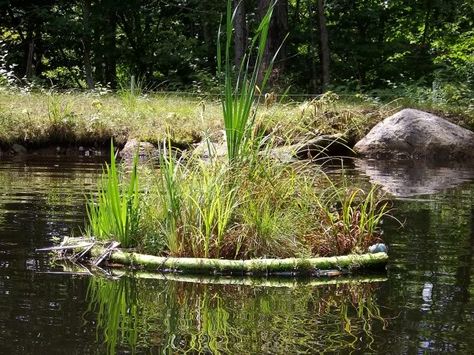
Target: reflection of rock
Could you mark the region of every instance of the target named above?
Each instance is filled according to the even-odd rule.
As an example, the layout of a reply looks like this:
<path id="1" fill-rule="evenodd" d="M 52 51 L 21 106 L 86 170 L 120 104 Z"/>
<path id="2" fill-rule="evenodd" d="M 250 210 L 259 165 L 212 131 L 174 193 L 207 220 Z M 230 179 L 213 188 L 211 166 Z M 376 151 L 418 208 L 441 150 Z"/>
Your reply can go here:
<path id="1" fill-rule="evenodd" d="M 422 111 L 411 109 L 404 109 L 376 125 L 364 138 L 355 145 L 354 150 L 363 156 L 375 158 L 401 158 L 406 159 L 423 158 L 441 161 L 453 159 L 460 160 L 474 160 L 474 132 L 468 130 L 449 122 L 444 119 Z"/>
<path id="2" fill-rule="evenodd" d="M 467 166 L 463 166 L 452 164 L 448 165 L 430 164 L 419 161 L 401 161 L 395 162 L 368 160 L 356 160 L 355 165 L 357 169 L 369 177 L 371 182 L 382 186 L 384 190 L 395 196 L 401 197 L 405 197 L 426 194 L 431 194 L 449 188 L 454 187 L 466 181 L 474 180 L 474 165 Z"/>

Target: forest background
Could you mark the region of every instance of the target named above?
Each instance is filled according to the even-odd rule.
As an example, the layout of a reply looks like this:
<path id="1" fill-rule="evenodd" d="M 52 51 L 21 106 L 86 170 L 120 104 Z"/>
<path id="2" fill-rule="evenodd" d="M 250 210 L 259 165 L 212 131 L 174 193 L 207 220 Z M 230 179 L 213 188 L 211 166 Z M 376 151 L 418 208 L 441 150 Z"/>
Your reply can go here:
<path id="1" fill-rule="evenodd" d="M 462 106 L 469 110 L 474 108 L 474 2 L 469 0 L 280 0 L 276 4 L 264 61 L 268 64 L 279 46 L 284 43 L 273 68 L 269 90 L 290 95 L 314 95 L 329 90 L 342 94 L 362 93 L 381 100 L 402 97 Z M 220 91 L 216 74 L 217 33 L 226 6 L 225 1 L 197 0 L 97 0 L 67 1 L 63 0 L 11 1 L 0 0 L 0 80 L 39 86 L 60 89 L 129 88 L 132 75 L 142 89 L 157 91 L 181 91 L 212 94 Z M 241 2 L 234 20 L 234 49 L 235 63 L 239 63 L 257 24 L 269 5 L 270 0 L 246 0 Z"/>

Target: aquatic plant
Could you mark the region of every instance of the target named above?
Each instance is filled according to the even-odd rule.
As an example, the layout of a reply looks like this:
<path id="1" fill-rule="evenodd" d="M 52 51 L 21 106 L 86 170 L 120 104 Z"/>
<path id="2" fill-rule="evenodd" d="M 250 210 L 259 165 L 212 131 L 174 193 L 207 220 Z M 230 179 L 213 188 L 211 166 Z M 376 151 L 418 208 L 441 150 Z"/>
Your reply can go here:
<path id="1" fill-rule="evenodd" d="M 237 205 L 236 187 L 229 182 L 229 167 L 225 164 L 218 163 L 210 165 L 192 158 L 186 162 L 173 156 L 171 148 L 168 142 L 168 146 L 164 145 L 160 160 L 160 175 L 157 182 L 158 188 L 156 192 L 158 196 L 155 216 L 165 239 L 169 252 L 174 255 L 181 255 L 185 253 L 191 253 L 191 255 L 208 257 L 213 253 L 219 254 L 224 236 Z"/>
<path id="2" fill-rule="evenodd" d="M 345 183 L 340 188 L 330 181 L 330 187 L 325 190 L 318 199 L 318 203 L 323 213 L 322 227 L 324 238 L 322 238 L 327 254 L 344 254 L 348 252 L 365 252 L 370 245 L 380 240 L 381 232 L 379 226 L 383 217 L 389 216 L 389 202 L 384 199 L 380 187 L 373 185 L 366 191 L 360 188 L 348 188 Z"/>
<path id="3" fill-rule="evenodd" d="M 95 237 L 99 239 L 114 239 L 120 242 L 123 247 L 130 247 L 136 244 L 138 233 L 141 205 L 137 167 L 138 161 L 136 156 L 127 182 L 125 184 L 123 175 L 118 171 L 113 143 L 111 141 L 111 150 L 110 165 L 107 163 L 105 169 L 102 175 L 97 194 L 97 197 L 91 196 L 87 204 L 87 213 L 88 221 L 87 234 Z"/>
<path id="4" fill-rule="evenodd" d="M 219 29 L 218 39 L 217 60 L 218 72 L 224 75 L 224 92 L 222 106 L 229 162 L 247 156 L 252 148 L 251 138 L 256 115 L 256 94 L 260 94 L 264 89 L 271 72 L 274 60 L 280 50 L 277 50 L 272 60 L 262 73 L 263 60 L 274 3 L 271 2 L 266 13 L 261 20 L 255 35 L 251 40 L 248 49 L 241 62 L 237 75 L 234 74 L 231 56 L 231 49 L 233 34 L 233 21 L 237 7 L 232 13 L 232 0 L 227 0 L 227 5 L 225 35 L 224 60 L 222 60 L 222 51 L 220 43 L 221 29 Z M 255 59 L 252 61 L 255 54 Z"/>
<path id="5" fill-rule="evenodd" d="M 159 220 L 161 231 L 165 237 L 167 246 L 170 253 L 179 255 L 182 241 L 179 236 L 179 224 L 181 216 L 181 209 L 182 203 L 181 199 L 180 168 L 180 161 L 176 161 L 172 154 L 170 142 L 168 140 L 168 146 L 163 143 L 163 149 L 160 155 L 160 177 L 158 183 L 159 188 L 158 195 L 160 197 L 161 217 Z"/>

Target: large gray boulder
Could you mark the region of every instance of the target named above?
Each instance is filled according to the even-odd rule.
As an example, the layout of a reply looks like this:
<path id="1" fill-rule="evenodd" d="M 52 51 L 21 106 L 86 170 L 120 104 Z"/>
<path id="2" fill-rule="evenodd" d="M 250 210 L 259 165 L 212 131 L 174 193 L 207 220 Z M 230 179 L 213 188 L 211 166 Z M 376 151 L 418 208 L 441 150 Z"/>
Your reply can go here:
<path id="1" fill-rule="evenodd" d="M 447 160 L 474 160 L 474 132 L 463 128 L 435 115 L 414 109 L 404 109 L 379 123 L 361 140 L 355 145 L 354 150 L 358 154 L 371 158 L 378 158 L 425 159 L 442 161 Z"/>

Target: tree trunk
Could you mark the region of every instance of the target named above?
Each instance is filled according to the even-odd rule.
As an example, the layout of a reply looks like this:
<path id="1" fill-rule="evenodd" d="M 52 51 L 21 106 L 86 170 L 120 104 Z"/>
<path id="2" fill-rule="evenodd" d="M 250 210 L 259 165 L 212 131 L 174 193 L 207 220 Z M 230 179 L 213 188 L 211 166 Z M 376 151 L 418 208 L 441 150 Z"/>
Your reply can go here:
<path id="1" fill-rule="evenodd" d="M 83 24 L 84 28 L 83 45 L 84 65 L 85 75 L 87 86 L 90 90 L 94 89 L 94 83 L 92 70 L 91 59 L 91 33 L 90 24 L 91 4 L 91 0 L 83 0 Z"/>
<path id="2" fill-rule="evenodd" d="M 432 7 L 431 2 L 428 2 L 424 20 L 424 27 L 421 40 L 421 43 L 423 46 L 426 45 L 428 38 L 430 30 L 430 22 L 432 10 Z"/>
<path id="3" fill-rule="evenodd" d="M 281 45 L 281 48 L 273 68 L 273 72 L 270 76 L 269 83 L 270 86 L 275 83 L 278 78 L 284 71 L 286 55 L 285 47 L 283 42 L 288 32 L 288 0 L 280 0 L 275 5 L 272 18 L 270 24 L 269 32 L 261 69 L 259 76 L 260 82 L 264 75 L 265 72 L 268 68 L 272 59 L 280 47 Z M 259 17 L 263 18 L 272 2 L 271 0 L 260 0 L 258 8 Z"/>
<path id="4" fill-rule="evenodd" d="M 310 57 L 311 71 L 310 87 L 315 94 L 318 89 L 319 74 L 317 69 L 315 57 L 316 57 L 315 53 L 317 52 L 319 47 L 318 42 L 316 38 L 315 31 L 315 27 L 313 24 L 314 15 L 315 15 L 313 7 L 313 0 L 307 0 L 307 2 L 309 17 L 308 15 L 309 20 L 307 26 L 309 29 L 310 44 L 307 47 L 307 55 L 309 59 Z"/>
<path id="5" fill-rule="evenodd" d="M 180 272 L 194 274 L 215 274 L 250 275 L 286 275 L 291 276 L 299 274 L 308 274 L 314 276 L 332 276 L 341 275 L 343 269 L 347 272 L 352 270 L 374 268 L 384 268 L 388 261 L 388 256 L 385 252 L 373 253 L 341 255 L 343 256 L 322 257 L 271 259 L 259 258 L 242 260 L 160 256 L 141 254 L 131 251 L 117 249 L 119 242 L 103 243 L 87 238 L 75 238 L 65 237 L 59 246 L 37 249 L 37 251 L 58 251 L 73 250 L 77 256 L 80 252 L 83 258 L 88 252 L 94 260 L 93 265 L 99 265 L 102 261 L 107 260 L 119 265 L 137 267 L 155 271 Z M 63 255 L 64 260 L 68 257 Z M 106 243 L 110 245 L 105 247 Z"/>
<path id="6" fill-rule="evenodd" d="M 234 44 L 234 61 L 236 69 L 240 68 L 241 62 L 244 56 L 247 44 L 246 18 L 245 6 L 243 1 L 233 0 L 235 12 L 234 23 L 234 37 L 235 35 Z"/>
<path id="7" fill-rule="evenodd" d="M 25 72 L 25 76 L 29 81 L 33 75 L 33 65 L 34 45 L 34 40 L 32 37 L 28 36 L 28 44 L 27 59 Z"/>
<path id="8" fill-rule="evenodd" d="M 114 7 L 112 5 L 108 10 L 106 21 L 107 25 L 105 29 L 104 40 L 104 46 L 105 52 L 104 56 L 105 64 L 105 80 L 107 84 L 109 84 L 112 89 L 116 88 L 116 58 L 117 54 L 116 47 L 116 39 L 117 19 Z"/>
<path id="9" fill-rule="evenodd" d="M 300 18 L 300 12 L 301 0 L 296 0 L 295 8 L 294 10 L 292 22 L 293 22 L 292 26 L 296 26 L 296 25 Z"/>
<path id="10" fill-rule="evenodd" d="M 322 92 L 325 92 L 330 82 L 330 55 L 329 46 L 328 33 L 326 25 L 325 6 L 325 0 L 318 0 L 318 19 L 320 34 L 320 45 L 319 49 L 321 68 L 321 80 Z"/>
<path id="11" fill-rule="evenodd" d="M 207 61 L 208 68 L 214 68 L 214 71 L 216 66 L 215 59 L 215 45 L 213 29 L 212 29 L 210 24 L 209 21 L 205 20 L 202 25 L 202 35 L 205 42 L 206 43 Z"/>

